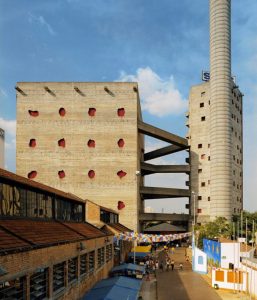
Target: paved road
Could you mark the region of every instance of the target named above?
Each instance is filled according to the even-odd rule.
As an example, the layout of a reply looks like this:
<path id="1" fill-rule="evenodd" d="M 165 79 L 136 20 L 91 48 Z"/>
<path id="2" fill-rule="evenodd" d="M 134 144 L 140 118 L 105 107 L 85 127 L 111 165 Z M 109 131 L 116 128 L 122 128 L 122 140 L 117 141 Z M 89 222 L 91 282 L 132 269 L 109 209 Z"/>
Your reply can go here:
<path id="1" fill-rule="evenodd" d="M 174 259 L 175 263 L 174 271 L 163 271 L 158 270 L 156 274 L 157 284 L 157 299 L 160 300 L 222 300 L 218 295 L 213 288 L 211 288 L 203 278 L 199 274 L 192 272 L 191 264 L 185 261 L 185 248 L 178 248 L 173 255 L 169 256 Z M 179 264 L 181 261 L 183 264 L 183 271 L 179 270 Z"/>

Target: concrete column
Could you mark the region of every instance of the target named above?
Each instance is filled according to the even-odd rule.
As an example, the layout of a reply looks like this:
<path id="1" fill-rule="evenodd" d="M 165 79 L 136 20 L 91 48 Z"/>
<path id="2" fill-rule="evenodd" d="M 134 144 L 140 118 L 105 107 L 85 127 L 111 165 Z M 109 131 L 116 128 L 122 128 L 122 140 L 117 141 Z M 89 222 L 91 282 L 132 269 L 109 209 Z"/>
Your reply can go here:
<path id="1" fill-rule="evenodd" d="M 210 0 L 210 90 L 210 136 L 211 144 L 210 148 L 211 170 L 211 219 L 215 219 L 216 216 L 223 216 L 230 219 L 232 214 L 232 141 L 231 128 L 232 124 L 231 119 L 231 103 L 232 99 L 231 90 L 231 27 L 230 22 L 231 4 L 231 0 Z"/>

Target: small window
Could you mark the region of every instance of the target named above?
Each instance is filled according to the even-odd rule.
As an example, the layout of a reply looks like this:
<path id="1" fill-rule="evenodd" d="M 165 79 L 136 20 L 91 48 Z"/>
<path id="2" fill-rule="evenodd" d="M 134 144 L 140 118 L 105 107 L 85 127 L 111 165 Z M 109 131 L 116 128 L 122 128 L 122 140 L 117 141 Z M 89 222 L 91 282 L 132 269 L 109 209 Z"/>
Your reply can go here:
<path id="1" fill-rule="evenodd" d="M 120 138 L 122 139 L 119 139 L 117 143 L 119 148 L 123 148 L 125 144 L 125 143 L 124 139 Z"/>
<path id="2" fill-rule="evenodd" d="M 97 267 L 99 268 L 104 265 L 105 260 L 104 253 L 104 247 L 103 247 L 99 249 L 98 248 L 97 255 Z"/>
<path id="3" fill-rule="evenodd" d="M 80 258 L 80 275 L 83 275 L 88 273 L 87 260 L 87 254 L 83 254 L 85 255 L 81 255 Z"/>
<path id="4" fill-rule="evenodd" d="M 203 265 L 203 256 L 198 256 L 198 263 L 199 265 Z"/>
<path id="5" fill-rule="evenodd" d="M 36 148 L 36 139 L 32 138 L 34 139 L 30 139 L 29 146 L 30 147 L 34 148 L 35 146 Z"/>
<path id="6" fill-rule="evenodd" d="M 39 116 L 39 112 L 36 110 L 28 110 L 28 111 L 30 115 L 30 116 L 35 117 Z"/>
<path id="7" fill-rule="evenodd" d="M 202 196 L 198 196 L 198 200 L 202 200 Z"/>
<path id="8" fill-rule="evenodd" d="M 200 108 L 204 107 L 204 103 L 202 103 L 204 102 L 200 103 Z"/>
<path id="9" fill-rule="evenodd" d="M 90 109 L 89 107 L 88 114 L 89 116 L 94 117 L 96 114 L 96 109 L 92 107 Z"/>
<path id="10" fill-rule="evenodd" d="M 201 187 L 205 187 L 205 182 L 201 182 Z"/>
<path id="11" fill-rule="evenodd" d="M 209 155 L 208 157 L 208 161 L 210 161 L 211 160 Z"/>
<path id="12" fill-rule="evenodd" d="M 235 155 L 233 155 L 233 159 L 235 162 Z"/>
<path id="13" fill-rule="evenodd" d="M 37 171 L 33 170 L 34 171 L 29 172 L 27 176 L 29 179 L 34 179 L 37 175 Z"/>
<path id="14" fill-rule="evenodd" d="M 231 129 L 232 133 L 234 130 L 234 128 L 232 126 Z"/>
<path id="15" fill-rule="evenodd" d="M 63 107 L 59 109 L 59 115 L 62 117 L 64 117 L 66 113 L 66 111 Z"/>
<path id="16" fill-rule="evenodd" d="M 125 109 L 123 108 L 118 108 L 117 111 L 117 115 L 120 117 L 124 117 L 125 115 Z"/>
<path id="17" fill-rule="evenodd" d="M 58 141 L 58 146 L 61 147 L 65 148 L 66 144 L 65 143 L 65 139 L 63 138 L 59 140 Z"/>
<path id="18" fill-rule="evenodd" d="M 30 276 L 30 299 L 44 299 L 48 298 L 48 269 L 43 269 L 38 272 Z"/>
<path id="19" fill-rule="evenodd" d="M 95 268 L 95 251 L 91 251 L 88 255 L 88 259 L 89 273 L 93 273 Z"/>
<path id="20" fill-rule="evenodd" d="M 201 92 L 201 97 L 205 96 L 205 92 Z"/>
<path id="21" fill-rule="evenodd" d="M 236 170 L 233 170 L 233 174 L 234 176 L 236 172 L 234 171 Z"/>
<path id="22" fill-rule="evenodd" d="M 202 144 L 198 144 L 198 148 L 202 148 Z"/>
<path id="23" fill-rule="evenodd" d="M 125 176 L 126 176 L 127 173 L 122 170 L 121 170 L 117 172 L 117 176 L 119 176 L 121 178 Z"/>
<path id="24" fill-rule="evenodd" d="M 212 200 L 210 199 L 212 198 L 208 197 L 208 201 Z"/>
<path id="25" fill-rule="evenodd" d="M 198 169 L 198 173 L 202 173 L 202 169 Z"/>
<path id="26" fill-rule="evenodd" d="M 72 258 L 74 259 L 69 259 L 68 262 L 68 283 L 72 282 L 72 281 L 76 280 L 77 276 L 77 266 L 78 262 L 77 258 Z"/>
<path id="27" fill-rule="evenodd" d="M 208 144 L 208 148 L 210 148 L 210 144 Z"/>
<path id="28" fill-rule="evenodd" d="M 64 170 L 60 170 L 59 172 L 58 170 L 58 175 L 60 179 L 63 179 L 65 176 L 65 171 Z"/>
<path id="29" fill-rule="evenodd" d="M 235 186 L 235 181 L 233 181 L 233 186 Z"/>
<path id="30" fill-rule="evenodd" d="M 87 144 L 89 148 L 95 148 L 95 140 L 90 140 L 92 139 L 88 140 L 88 143 Z"/>
<path id="31" fill-rule="evenodd" d="M 201 121 L 205 121 L 206 120 L 205 116 L 202 116 L 201 119 Z"/>
<path id="32" fill-rule="evenodd" d="M 197 213 L 202 213 L 202 209 L 200 208 L 198 208 L 197 211 Z"/>
<path id="33" fill-rule="evenodd" d="M 57 264 L 53 266 L 53 292 L 56 292 L 63 288 L 64 288 L 65 284 L 65 262 L 63 262 L 58 264 Z"/>
<path id="34" fill-rule="evenodd" d="M 205 159 L 206 154 L 205 156 L 205 154 L 201 154 L 201 159 Z"/>
<path id="35" fill-rule="evenodd" d="M 88 175 L 89 178 L 93 179 L 95 176 L 95 171 L 93 170 L 89 170 Z"/>

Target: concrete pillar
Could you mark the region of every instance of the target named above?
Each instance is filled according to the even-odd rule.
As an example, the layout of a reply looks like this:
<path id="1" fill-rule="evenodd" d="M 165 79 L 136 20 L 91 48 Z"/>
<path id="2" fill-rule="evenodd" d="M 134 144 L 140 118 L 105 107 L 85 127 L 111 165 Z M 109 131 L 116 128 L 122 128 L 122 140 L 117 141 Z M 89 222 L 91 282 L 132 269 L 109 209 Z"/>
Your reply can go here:
<path id="1" fill-rule="evenodd" d="M 232 140 L 231 129 L 232 125 L 231 118 L 231 103 L 232 99 L 231 90 L 231 27 L 230 22 L 231 4 L 231 0 L 210 0 L 210 90 L 210 134 L 211 144 L 210 148 L 211 170 L 211 219 L 215 219 L 216 216 L 223 216 L 230 219 L 232 214 Z"/>

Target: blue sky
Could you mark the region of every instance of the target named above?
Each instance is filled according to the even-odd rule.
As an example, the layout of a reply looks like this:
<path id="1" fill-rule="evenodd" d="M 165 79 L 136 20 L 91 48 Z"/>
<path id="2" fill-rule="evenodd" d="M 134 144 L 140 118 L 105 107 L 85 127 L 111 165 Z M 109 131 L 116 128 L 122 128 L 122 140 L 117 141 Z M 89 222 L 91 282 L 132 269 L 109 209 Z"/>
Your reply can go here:
<path id="1" fill-rule="evenodd" d="M 201 70 L 209 70 L 209 17 L 207 0 L 119 0 L 7 0 L 0 0 L 0 108 L 0 126 L 6 130 L 7 137 L 6 152 L 6 168 L 15 172 L 15 126 L 16 112 L 15 85 L 17 81 L 92 81 L 139 80 L 144 120 L 154 125 L 183 136 L 186 132 L 184 113 L 187 109 L 187 101 L 190 85 L 201 83 Z M 244 94 L 244 190 L 245 208 L 249 210 L 257 210 L 257 204 L 254 186 L 257 182 L 257 109 L 256 105 L 257 87 L 256 83 L 257 73 L 257 24 L 256 20 L 257 8 L 257 1 L 249 0 L 232 0 L 232 72 L 236 77 L 241 90 Z M 166 200 L 158 207 L 167 206 L 171 210 L 172 204 L 166 205 Z M 162 181 L 164 177 L 157 177 L 156 182 Z M 153 146 L 154 141 L 149 141 L 149 147 Z"/>

